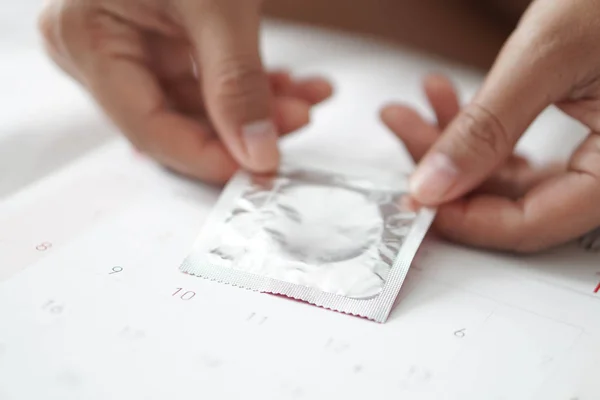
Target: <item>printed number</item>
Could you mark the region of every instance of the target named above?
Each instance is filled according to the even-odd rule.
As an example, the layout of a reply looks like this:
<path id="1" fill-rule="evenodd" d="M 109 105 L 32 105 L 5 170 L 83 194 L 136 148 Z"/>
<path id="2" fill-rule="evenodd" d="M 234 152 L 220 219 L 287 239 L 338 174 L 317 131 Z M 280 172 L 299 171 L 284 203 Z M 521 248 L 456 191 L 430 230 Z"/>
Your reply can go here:
<path id="1" fill-rule="evenodd" d="M 129 339 L 141 339 L 145 337 L 145 332 L 141 330 L 132 328 L 129 326 L 127 326 L 122 329 L 120 333 L 121 337 L 123 337 Z"/>
<path id="2" fill-rule="evenodd" d="M 287 394 L 286 398 L 294 399 L 307 398 L 306 394 L 303 388 L 299 386 L 292 382 L 279 382 L 280 390 Z"/>
<path id="3" fill-rule="evenodd" d="M 53 300 L 48 300 L 41 308 L 53 314 L 57 315 L 63 312 L 64 308 L 63 305 L 58 304 Z"/>
<path id="4" fill-rule="evenodd" d="M 41 243 L 36 246 L 36 250 L 41 252 L 46 251 L 52 248 L 52 243 L 48 242 L 44 242 L 42 243 Z"/>
<path id="5" fill-rule="evenodd" d="M 112 272 L 108 273 L 110 274 L 113 274 L 118 273 L 123 271 L 123 268 L 119 266 L 116 266 L 112 268 Z"/>
<path id="6" fill-rule="evenodd" d="M 330 337 L 325 344 L 325 349 L 333 352 L 337 354 L 344 352 L 350 348 L 349 344 L 343 342 L 337 341 L 333 338 Z"/>
<path id="7" fill-rule="evenodd" d="M 195 292 L 191 291 L 187 291 L 178 296 L 180 299 L 185 300 L 191 300 L 196 294 Z M 183 288 L 177 288 L 176 292 L 173 293 L 172 296 L 176 296 L 181 292 L 183 291 Z"/>
<path id="8" fill-rule="evenodd" d="M 264 324 L 267 321 L 268 317 L 264 316 L 256 316 L 258 315 L 254 312 L 252 312 L 246 319 L 247 322 L 254 322 L 260 325 Z"/>
<path id="9" fill-rule="evenodd" d="M 223 361 L 209 354 L 202 354 L 198 359 L 199 362 L 203 365 L 209 368 L 217 368 L 222 365 Z"/>
<path id="10" fill-rule="evenodd" d="M 464 328 L 454 332 L 454 336 L 460 338 L 464 338 L 466 334 L 466 329 Z"/>

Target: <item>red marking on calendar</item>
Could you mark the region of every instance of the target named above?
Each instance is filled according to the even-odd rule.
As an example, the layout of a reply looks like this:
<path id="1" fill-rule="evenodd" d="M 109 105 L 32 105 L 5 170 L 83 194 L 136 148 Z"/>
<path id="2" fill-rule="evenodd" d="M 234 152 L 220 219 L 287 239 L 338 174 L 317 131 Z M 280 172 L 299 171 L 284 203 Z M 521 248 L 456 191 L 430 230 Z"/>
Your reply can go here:
<path id="1" fill-rule="evenodd" d="M 600 284 L 599 282 L 596 288 L 595 287 L 594 293 L 596 293 L 596 294 L 600 292 Z"/>

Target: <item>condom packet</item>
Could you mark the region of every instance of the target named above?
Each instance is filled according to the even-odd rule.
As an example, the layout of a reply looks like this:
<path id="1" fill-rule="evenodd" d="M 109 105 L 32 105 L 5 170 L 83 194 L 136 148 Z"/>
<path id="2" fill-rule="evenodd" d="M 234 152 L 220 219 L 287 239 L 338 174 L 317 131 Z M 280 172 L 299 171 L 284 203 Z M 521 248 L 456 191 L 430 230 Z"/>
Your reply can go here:
<path id="1" fill-rule="evenodd" d="M 416 210 L 408 206 L 408 176 L 369 168 L 355 164 L 344 167 L 339 163 L 332 163 L 327 167 L 311 167 L 304 161 L 298 164 L 284 163 L 276 174 L 267 176 L 254 176 L 241 171 L 229 182 L 203 227 L 190 253 L 180 267 L 182 272 L 255 291 L 282 295 L 336 311 L 364 317 L 382 323 L 386 321 L 416 253 L 435 215 L 435 210 L 427 208 Z"/>

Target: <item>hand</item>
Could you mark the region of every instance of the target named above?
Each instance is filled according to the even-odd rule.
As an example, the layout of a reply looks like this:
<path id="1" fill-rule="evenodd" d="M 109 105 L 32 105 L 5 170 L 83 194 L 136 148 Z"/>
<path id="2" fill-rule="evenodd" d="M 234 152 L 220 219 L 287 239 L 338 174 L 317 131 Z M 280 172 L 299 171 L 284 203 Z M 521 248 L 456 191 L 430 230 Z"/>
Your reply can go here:
<path id="1" fill-rule="evenodd" d="M 293 80 L 287 72 L 265 73 L 259 53 L 260 0 L 49 0 L 40 20 L 40 27 L 50 56 L 60 67 L 83 85 L 139 151 L 146 153 L 165 165 L 181 173 L 211 182 L 220 183 L 226 181 L 240 165 L 254 172 L 269 172 L 277 167 L 279 159 L 277 140 L 279 135 L 294 131 L 308 123 L 310 108 L 331 95 L 331 86 L 322 79 Z"/>
<path id="2" fill-rule="evenodd" d="M 513 154 L 505 157 L 485 180 L 466 194 L 440 204 L 434 226 L 442 235 L 452 240 L 471 245 L 489 248 L 522 252 L 531 252 L 575 238 L 599 225 L 600 221 L 597 209 L 600 202 L 600 191 L 595 176 L 600 175 L 600 147 L 593 147 L 587 140 L 574 155 L 569 165 L 554 164 L 538 169 L 531 166 L 525 158 Z M 436 115 L 437 123 L 429 123 L 412 108 L 401 105 L 389 105 L 382 110 L 382 120 L 404 143 L 414 160 L 418 162 L 444 139 L 442 131 L 449 129 L 453 121 L 460 117 L 460 107 L 456 92 L 450 81 L 442 76 L 430 76 L 424 81 L 425 92 Z"/>
<path id="3" fill-rule="evenodd" d="M 600 56 L 598 40 L 600 36 L 600 2 L 596 0 L 580 0 L 562 1 L 538 0 L 533 3 L 508 41 L 475 98 L 460 111 L 453 91 L 444 80 L 428 81 L 427 91 L 438 118 L 438 128 L 426 123 L 411 110 L 391 107 L 384 112 L 384 120 L 406 142 L 413 155 L 420 163 L 411 180 L 411 195 L 420 203 L 432 206 L 441 205 L 437 226 L 449 237 L 465 243 L 498 249 L 532 252 L 568 241 L 600 226 Z M 533 120 L 551 103 L 590 128 L 590 133 L 561 172 L 533 171 L 522 159 L 512 156 L 515 144 Z M 444 132 L 438 139 L 438 130 Z"/>

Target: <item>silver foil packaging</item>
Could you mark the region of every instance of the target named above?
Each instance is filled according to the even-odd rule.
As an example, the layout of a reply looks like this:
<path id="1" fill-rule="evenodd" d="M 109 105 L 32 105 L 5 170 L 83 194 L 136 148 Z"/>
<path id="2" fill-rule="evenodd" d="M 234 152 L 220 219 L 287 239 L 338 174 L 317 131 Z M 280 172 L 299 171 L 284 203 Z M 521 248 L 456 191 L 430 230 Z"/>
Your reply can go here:
<path id="1" fill-rule="evenodd" d="M 183 272 L 247 289 L 286 296 L 337 311 L 361 316 L 379 322 L 385 322 L 402 285 L 414 257 L 434 217 L 434 210 L 423 208 L 416 211 L 407 206 L 407 176 L 353 167 L 348 168 L 322 169 L 286 164 L 274 176 L 254 176 L 240 172 L 230 181 L 204 226 L 191 252 L 180 267 Z"/>

